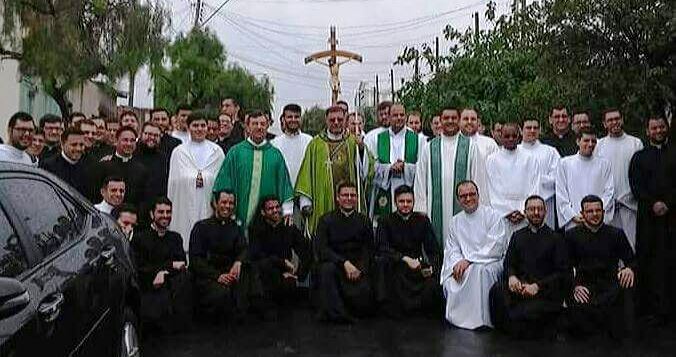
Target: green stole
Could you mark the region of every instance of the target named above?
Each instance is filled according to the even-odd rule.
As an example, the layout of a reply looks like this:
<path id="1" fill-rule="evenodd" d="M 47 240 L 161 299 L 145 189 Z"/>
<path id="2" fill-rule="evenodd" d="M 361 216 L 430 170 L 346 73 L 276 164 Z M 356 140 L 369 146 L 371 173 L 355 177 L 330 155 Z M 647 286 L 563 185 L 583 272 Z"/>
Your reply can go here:
<path id="1" fill-rule="evenodd" d="M 443 245 L 444 237 L 443 236 L 443 208 L 442 185 L 442 168 L 441 145 L 441 137 L 436 137 L 430 142 L 431 168 L 431 182 L 432 186 L 431 205 L 431 217 L 432 223 L 437 240 Z M 456 150 L 454 166 L 454 181 L 450 193 L 453 197 L 453 215 L 457 214 L 461 209 L 455 193 L 455 189 L 460 182 L 467 179 L 469 170 L 469 157 L 470 139 L 461 134 L 457 134 Z"/>
<path id="2" fill-rule="evenodd" d="M 380 188 L 376 189 L 374 200 L 374 217 L 378 217 L 392 212 L 391 193 L 392 187 L 388 190 L 384 190 Z M 405 130 L 404 151 L 404 162 L 410 164 L 414 164 L 417 162 L 418 154 L 418 136 L 413 132 L 404 128 L 401 130 Z M 377 137 L 377 150 L 378 162 L 382 164 L 390 164 L 390 140 L 389 129 L 380 133 Z"/>

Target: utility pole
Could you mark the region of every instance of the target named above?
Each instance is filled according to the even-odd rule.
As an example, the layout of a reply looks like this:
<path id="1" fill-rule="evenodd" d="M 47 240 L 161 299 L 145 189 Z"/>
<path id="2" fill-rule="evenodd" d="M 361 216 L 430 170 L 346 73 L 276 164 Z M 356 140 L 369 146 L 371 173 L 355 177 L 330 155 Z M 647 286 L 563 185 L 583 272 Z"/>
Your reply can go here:
<path id="1" fill-rule="evenodd" d="M 478 44 L 479 38 L 479 30 L 480 32 L 479 25 L 479 16 L 478 12 L 475 12 L 474 14 L 474 18 L 475 36 L 475 40 Z"/>
<path id="2" fill-rule="evenodd" d="M 201 16 L 202 8 L 202 0 L 196 0 L 195 10 L 194 27 L 194 28 L 198 28 L 200 25 Z"/>
<path id="3" fill-rule="evenodd" d="M 376 99 L 375 106 L 377 106 L 380 99 L 379 94 L 379 78 L 377 74 L 376 73 L 375 80 L 375 87 Z"/>
<path id="4" fill-rule="evenodd" d="M 378 103 L 377 96 L 377 91 L 375 85 L 373 88 L 373 106 L 374 108 L 377 107 Z"/>
<path id="5" fill-rule="evenodd" d="M 332 100 L 331 102 L 333 106 L 337 103 L 339 95 L 341 91 L 340 87 L 339 68 L 342 65 L 352 60 L 362 63 L 362 56 L 352 52 L 337 49 L 336 26 L 330 26 L 330 36 L 328 40 L 330 48 L 327 50 L 314 53 L 304 59 L 304 63 L 316 62 L 329 68 L 331 82 Z M 327 60 L 325 62 L 321 60 Z"/>
<path id="6" fill-rule="evenodd" d="M 391 95 L 391 101 L 395 102 L 395 93 L 394 82 L 394 78 L 393 69 L 390 69 Z"/>
<path id="7" fill-rule="evenodd" d="M 414 77 L 417 82 L 420 78 L 419 73 L 419 54 L 416 54 L 414 66 Z"/>
<path id="8" fill-rule="evenodd" d="M 435 40 L 435 73 L 438 73 L 439 69 L 439 37 L 437 36 Z"/>

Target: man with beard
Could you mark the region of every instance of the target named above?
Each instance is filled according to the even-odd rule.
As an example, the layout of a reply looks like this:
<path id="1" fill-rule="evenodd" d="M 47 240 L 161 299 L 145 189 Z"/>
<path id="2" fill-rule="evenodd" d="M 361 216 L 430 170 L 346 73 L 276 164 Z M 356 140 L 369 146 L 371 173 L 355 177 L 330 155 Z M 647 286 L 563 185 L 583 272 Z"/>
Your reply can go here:
<path id="1" fill-rule="evenodd" d="M 138 273 L 139 287 L 141 291 L 140 307 L 141 315 L 141 322 L 147 324 L 153 329 L 173 331 L 185 330 L 187 324 L 191 324 L 192 304 L 192 291 L 189 276 L 187 270 L 187 261 L 183 246 L 182 238 L 179 234 L 168 229 L 172 216 L 172 202 L 165 197 L 159 197 L 153 201 L 150 212 L 151 223 L 150 228 L 136 234 L 131 243 L 131 253 Z"/>
<path id="2" fill-rule="evenodd" d="M 557 106 L 552 109 L 549 118 L 549 122 L 553 131 L 547 137 L 543 138 L 542 142 L 547 145 L 554 146 L 562 157 L 574 155 L 577 151 L 576 138 L 576 134 L 570 130 L 570 120 L 566 108 L 563 106 Z"/>
<path id="3" fill-rule="evenodd" d="M 179 140 L 183 143 L 189 142 L 190 136 L 187 126 L 187 122 L 188 118 L 192 112 L 190 108 L 186 106 L 179 106 L 177 110 L 175 124 L 171 133 L 171 136 Z"/>
<path id="4" fill-rule="evenodd" d="M 633 308 L 632 300 L 635 277 L 635 261 L 633 251 L 625 235 L 621 230 L 604 223 L 604 213 L 603 200 L 597 196 L 590 195 L 583 198 L 580 204 L 584 223 L 565 233 L 571 267 L 574 271 L 572 296 L 568 299 L 571 332 L 576 335 L 587 336 L 605 328 L 616 338 L 625 337 L 633 328 Z"/>
<path id="5" fill-rule="evenodd" d="M 491 207 L 509 221 L 508 230 L 508 235 L 526 226 L 525 216 L 522 210 L 524 201 L 530 196 L 539 194 L 540 186 L 539 163 L 534 157 L 517 145 L 520 139 L 520 129 L 517 123 L 505 123 L 502 128 L 502 147 L 488 158 L 486 162 L 486 171 L 491 174 L 487 175 Z"/>
<path id="6" fill-rule="evenodd" d="M 214 193 L 212 201 L 213 211 L 212 217 L 196 223 L 190 235 L 189 255 L 190 259 L 190 269 L 194 277 L 195 288 L 198 298 L 198 307 L 201 313 L 217 322 L 229 315 L 243 313 L 248 309 L 249 296 L 260 293 L 253 284 L 255 281 L 251 275 L 247 258 L 247 249 L 246 240 L 239 225 L 233 219 L 236 202 L 234 192 L 225 190 Z"/>
<path id="7" fill-rule="evenodd" d="M 651 323 L 662 324 L 669 321 L 676 311 L 676 306 L 673 302 L 676 297 L 676 265 L 673 259 L 676 247 L 673 239 L 676 227 L 676 203 L 673 189 L 676 176 L 669 177 L 669 160 L 676 160 L 676 152 L 673 147 L 673 142 L 668 141 L 669 123 L 664 117 L 651 117 L 646 122 L 647 146 L 633 155 L 629 168 L 629 181 L 633 195 L 638 201 L 638 218 L 636 248 L 638 263 L 638 278 L 639 310 Z"/>
<path id="8" fill-rule="evenodd" d="M 388 101 L 384 101 L 379 103 L 377 107 L 377 111 L 378 127 L 371 130 L 365 135 L 364 142 L 365 145 L 372 155 L 375 155 L 377 148 L 377 137 L 381 132 L 386 131 L 389 127 L 389 110 L 392 102 Z"/>
<path id="9" fill-rule="evenodd" d="M 218 117 L 219 126 L 218 139 L 215 143 L 220 146 L 226 156 L 229 149 L 237 143 L 234 136 L 232 134 L 234 128 L 232 118 L 228 115 L 224 113 L 220 113 Z"/>
<path id="10" fill-rule="evenodd" d="M 538 172 L 540 184 L 540 195 L 545 201 L 547 208 L 545 222 L 551 229 L 556 229 L 556 214 L 555 191 L 556 174 L 560 159 L 560 156 L 557 150 L 551 146 L 542 144 L 539 140 L 541 131 L 539 121 L 534 119 L 527 119 L 523 121 L 523 139 L 521 144 L 519 144 L 519 148 L 533 156 L 538 163 L 539 172 Z"/>
<path id="11" fill-rule="evenodd" d="M 514 233 L 510 240 L 503 266 L 504 273 L 503 279 L 492 287 L 490 295 L 491 318 L 496 328 L 516 337 L 533 337 L 539 335 L 553 335 L 556 331 L 558 316 L 562 310 L 571 276 L 567 261 L 565 240 L 545 224 L 546 208 L 544 199 L 539 196 L 531 196 L 525 200 L 525 210 L 528 226 Z"/>
<path id="12" fill-rule="evenodd" d="M 125 111 L 124 111 L 120 117 L 120 125 L 123 127 L 130 127 L 139 132 L 140 126 L 139 120 L 137 115 L 134 111 L 129 110 Z"/>
<path id="13" fill-rule="evenodd" d="M 38 166 L 25 151 L 32 144 L 32 136 L 35 130 L 33 118 L 27 113 L 23 112 L 17 112 L 9 118 L 8 127 L 8 144 L 0 144 L 0 161 L 5 161 L 23 164 L 33 166 Z"/>
<path id="14" fill-rule="evenodd" d="M 161 135 L 161 129 L 151 122 L 146 122 L 142 127 L 141 139 L 137 146 L 134 158 L 144 166 L 147 170 L 148 176 L 146 179 L 153 184 L 148 186 L 145 195 L 147 199 L 140 208 L 141 212 L 147 212 L 149 204 L 157 197 L 166 196 L 169 170 L 169 161 L 165 154 L 161 152 L 159 146 Z M 146 224 L 148 218 L 147 215 L 142 215 L 140 221 L 142 225 Z"/>
<path id="15" fill-rule="evenodd" d="M 489 206 L 480 204 L 480 196 L 475 183 L 468 180 L 459 183 L 456 187 L 456 196 L 462 208 L 461 212 L 454 216 L 449 223 L 449 233 L 444 238 L 444 258 L 440 279 L 446 298 L 445 316 L 448 322 L 458 327 L 466 329 L 474 329 L 482 327 L 493 327 L 489 312 L 489 292 L 494 283 L 498 281 L 502 271 L 502 263 L 509 239 L 504 218 Z"/>
<path id="16" fill-rule="evenodd" d="M 312 138 L 311 136 L 306 134 L 301 131 L 301 107 L 296 104 L 288 104 L 283 109 L 282 122 L 284 129 L 283 134 L 272 140 L 271 144 L 279 149 L 283 156 L 288 170 L 292 186 L 295 186 L 296 181 L 301 164 L 305 154 L 305 151 Z"/>
<path id="17" fill-rule="evenodd" d="M 117 141 L 114 153 L 103 157 L 99 162 L 96 169 L 97 179 L 93 182 L 100 184 L 102 178 L 110 176 L 119 176 L 123 178 L 126 184 L 126 189 L 125 202 L 133 204 L 137 207 L 141 207 L 143 202 L 148 202 L 150 189 L 155 183 L 148 180 L 149 169 L 134 157 L 134 153 L 137 145 L 137 133 L 132 127 L 124 126 L 118 130 L 116 137 Z"/>
<path id="18" fill-rule="evenodd" d="M 269 303 L 275 304 L 281 307 L 290 304 L 296 296 L 296 285 L 298 281 L 303 281 L 307 275 L 312 256 L 309 243 L 295 226 L 284 225 L 281 213 L 281 204 L 275 196 L 266 196 L 261 199 L 257 214 L 247 230 L 250 244 L 249 251 L 250 259 L 260 278 L 265 296 Z M 271 310 L 275 316 L 277 311 Z"/>
<path id="19" fill-rule="evenodd" d="M 224 98 L 221 103 L 221 112 L 227 115 L 231 118 L 233 127 L 231 131 L 230 137 L 232 137 L 233 145 L 238 144 L 246 138 L 245 131 L 245 123 L 243 123 L 240 117 L 240 105 L 238 101 L 234 98 Z"/>
<path id="20" fill-rule="evenodd" d="M 109 176 L 104 179 L 100 189 L 100 194 L 103 198 L 102 201 L 94 206 L 99 211 L 110 215 L 114 209 L 119 207 L 123 204 L 125 196 L 126 186 L 124 179 L 122 177 L 114 176 Z"/>
<path id="21" fill-rule="evenodd" d="M 438 313 L 442 304 L 442 293 L 439 283 L 439 276 L 441 264 L 441 247 L 434 235 L 431 224 L 428 218 L 422 214 L 413 211 L 414 201 L 413 189 L 409 186 L 401 185 L 394 192 L 396 211 L 380 218 L 376 233 L 376 241 L 377 249 L 376 256 L 380 269 L 377 298 L 387 314 L 395 317 L 408 316 L 419 311 L 431 313 Z"/>
<path id="22" fill-rule="evenodd" d="M 374 246 L 372 225 L 367 216 L 356 211 L 358 196 L 357 189 L 354 184 L 342 182 L 337 186 L 337 198 L 338 208 L 321 217 L 318 224 L 316 240 L 319 262 L 318 273 L 319 305 L 319 316 L 320 320 L 344 323 L 354 321 L 353 315 L 361 316 L 369 314 L 373 300 L 373 272 L 372 267 L 374 255 Z"/>
<path id="23" fill-rule="evenodd" d="M 40 161 L 40 167 L 50 172 L 66 182 L 74 188 L 84 196 L 89 195 L 91 188 L 85 165 L 82 159 L 84 152 L 84 136 L 82 132 L 76 128 L 70 127 L 63 131 L 61 136 L 60 153 Z"/>
<path id="24" fill-rule="evenodd" d="M 421 150 L 419 146 L 419 137 L 412 131 L 405 128 L 406 114 L 404 106 L 399 103 L 395 103 L 390 106 L 389 113 L 389 129 L 383 131 L 376 137 L 376 152 L 372 152 L 376 159 L 375 172 L 372 183 L 372 190 L 369 211 L 370 216 L 377 225 L 377 220 L 380 216 L 391 213 L 395 209 L 394 194 L 395 189 L 402 185 L 412 186 L 415 179 L 416 164 Z"/>
<path id="25" fill-rule="evenodd" d="M 462 134 L 463 134 L 475 142 L 478 147 L 480 154 L 486 159 L 492 154 L 498 150 L 499 148 L 495 140 L 486 136 L 479 134 L 478 131 L 481 124 L 481 120 L 476 110 L 471 108 L 464 108 L 460 114 L 460 125 Z"/>
<path id="26" fill-rule="evenodd" d="M 636 238 L 637 202 L 631 191 L 628 173 L 631 159 L 635 153 L 644 147 L 640 139 L 626 133 L 623 128 L 623 117 L 618 109 L 607 109 L 603 115 L 603 124 L 607 132 L 607 136 L 599 140 L 595 152 L 598 156 L 603 157 L 610 162 L 614 185 L 614 210 L 613 219 L 609 224 L 615 227 L 622 229 L 627 236 L 632 247 L 635 248 Z"/>
<path id="27" fill-rule="evenodd" d="M 367 212 L 364 188 L 364 181 L 367 176 L 367 171 L 363 166 L 359 148 L 356 139 L 347 132 L 344 113 L 342 107 L 332 106 L 326 110 L 325 115 L 326 130 L 315 137 L 308 145 L 296 182 L 295 191 L 298 196 L 302 214 L 307 218 L 306 227 L 310 234 L 314 234 L 320 218 L 325 214 L 334 210 L 336 201 L 336 184 L 342 182 L 353 182 L 357 188 L 358 200 L 357 211 L 361 213 Z"/>
<path id="28" fill-rule="evenodd" d="M 236 145 L 230 150 L 221 167 L 213 187 L 214 192 L 224 190 L 234 190 L 237 200 L 236 217 L 246 227 L 253 217 L 260 197 L 268 195 L 276 195 L 283 203 L 283 212 L 285 223 L 290 225 L 293 211 L 293 190 L 284 158 L 281 152 L 267 141 L 266 136 L 269 121 L 263 112 L 255 111 L 249 115 L 246 123 L 249 136 L 246 140 Z"/>
<path id="29" fill-rule="evenodd" d="M 64 130 L 64 124 L 61 117 L 51 114 L 47 114 L 40 118 L 39 125 L 44 134 L 44 148 L 39 157 L 41 161 L 58 154 L 60 150 L 61 135 Z"/>
<path id="30" fill-rule="evenodd" d="M 431 219 L 435 234 L 440 243 L 449 235 L 449 223 L 451 218 L 462 211 L 461 205 L 457 200 L 453 190 L 462 180 L 473 180 L 477 185 L 482 193 L 482 203 L 489 204 L 484 158 L 481 155 L 477 144 L 459 132 L 460 115 L 457 109 L 449 107 L 443 110 L 441 119 L 442 125 L 442 135 L 433 139 L 423 150 L 418 160 L 414 186 L 415 198 L 415 211 L 424 213 Z"/>
<path id="31" fill-rule="evenodd" d="M 168 158 L 170 158 L 173 151 L 177 146 L 181 144 L 182 141 L 170 135 L 171 129 L 171 123 L 169 113 L 165 108 L 154 108 L 151 112 L 151 123 L 155 124 L 161 131 L 161 136 L 159 144 L 159 151 L 163 153 Z"/>

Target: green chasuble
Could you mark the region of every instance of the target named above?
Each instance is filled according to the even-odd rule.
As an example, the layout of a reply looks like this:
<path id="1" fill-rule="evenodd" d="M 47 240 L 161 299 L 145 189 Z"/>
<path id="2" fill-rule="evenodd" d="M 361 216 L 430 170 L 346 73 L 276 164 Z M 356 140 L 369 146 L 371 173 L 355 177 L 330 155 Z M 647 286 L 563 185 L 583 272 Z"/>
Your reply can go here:
<path id="1" fill-rule="evenodd" d="M 392 194 L 393 188 L 391 185 L 389 190 L 384 190 L 380 188 L 374 188 L 373 211 L 373 219 L 392 212 Z M 404 128 L 405 132 L 404 143 L 404 162 L 408 164 L 416 164 L 418 157 L 418 135 L 412 131 Z M 391 155 L 390 151 L 391 147 L 390 142 L 390 130 L 383 130 L 377 137 L 377 161 L 382 164 L 391 164 L 390 159 Z"/>
<path id="2" fill-rule="evenodd" d="M 232 190 L 236 196 L 236 217 L 244 226 L 248 226 L 262 197 L 269 195 L 275 195 L 283 203 L 293 198 L 293 190 L 287 168 L 281 152 L 268 142 L 257 148 L 246 140 L 230 148 L 221 167 L 212 190 L 216 192 L 226 189 Z"/>
<path id="3" fill-rule="evenodd" d="M 307 147 L 303 161 L 300 168 L 295 188 L 296 194 L 304 196 L 312 201 L 313 212 L 308 219 L 307 228 L 310 234 L 314 235 L 316 227 L 321 216 L 335 209 L 335 188 L 342 181 L 352 182 L 358 186 L 359 202 L 359 212 L 366 212 L 364 187 L 361 177 L 365 176 L 361 172 L 358 146 L 354 137 L 350 135 L 343 140 L 333 141 L 328 138 L 325 132 L 314 137 Z"/>

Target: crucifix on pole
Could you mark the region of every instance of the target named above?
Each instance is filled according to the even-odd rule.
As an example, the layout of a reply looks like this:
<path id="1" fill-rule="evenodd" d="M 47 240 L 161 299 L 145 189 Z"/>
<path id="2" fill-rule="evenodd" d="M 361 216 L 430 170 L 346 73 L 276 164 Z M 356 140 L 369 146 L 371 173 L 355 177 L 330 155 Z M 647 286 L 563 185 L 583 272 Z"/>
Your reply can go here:
<path id="1" fill-rule="evenodd" d="M 362 56 L 355 53 L 343 50 L 339 50 L 336 48 L 338 43 L 336 36 L 336 27 L 331 25 L 330 30 L 329 44 L 330 48 L 329 50 L 317 52 L 310 55 L 304 59 L 304 63 L 316 62 L 329 68 L 331 82 L 332 100 L 331 102 L 333 106 L 338 102 L 338 97 L 341 91 L 340 87 L 339 68 L 342 65 L 352 60 L 362 63 Z"/>

